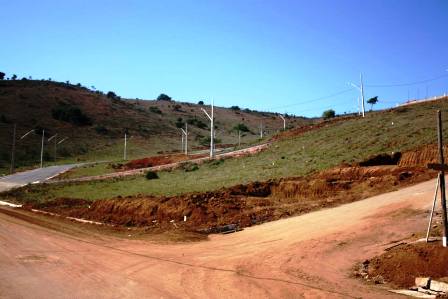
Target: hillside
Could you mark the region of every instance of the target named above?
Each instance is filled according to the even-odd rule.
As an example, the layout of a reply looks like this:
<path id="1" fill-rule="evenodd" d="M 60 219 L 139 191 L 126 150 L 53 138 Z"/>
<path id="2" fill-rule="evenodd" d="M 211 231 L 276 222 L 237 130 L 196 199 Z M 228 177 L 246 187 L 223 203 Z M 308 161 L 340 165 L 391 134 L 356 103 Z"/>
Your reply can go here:
<path id="1" fill-rule="evenodd" d="M 339 165 L 354 164 L 364 161 L 373 155 L 403 152 L 403 158 L 407 157 L 406 152 L 437 142 L 436 127 L 436 110 L 442 110 L 445 129 L 443 137 L 448 138 L 448 97 L 441 100 L 381 111 L 368 113 L 365 118 L 342 118 L 338 121 L 329 121 L 304 131 L 300 129 L 292 130 L 279 139 L 266 150 L 252 156 L 210 162 L 201 165 L 194 171 L 187 171 L 182 168 L 176 170 L 159 172 L 159 179 L 149 181 L 142 176 L 138 176 L 112 180 L 36 186 L 32 188 L 33 192 L 21 191 L 4 199 L 15 200 L 43 201 L 57 198 L 81 198 L 91 200 L 141 194 L 162 196 L 175 195 L 193 192 L 204 192 L 258 181 L 260 182 L 311 175 Z"/>
<path id="2" fill-rule="evenodd" d="M 45 142 L 44 160 L 54 164 L 55 144 L 67 137 L 64 142 L 57 146 L 57 162 L 112 160 L 120 160 L 123 155 L 123 137 L 126 130 L 130 138 L 128 144 L 128 158 L 135 158 L 152 155 L 158 152 L 177 151 L 181 146 L 181 135 L 179 127 L 184 127 L 185 122 L 189 122 L 189 148 L 195 148 L 206 144 L 209 133 L 209 123 L 200 108 L 210 109 L 209 107 L 195 104 L 158 100 L 133 100 L 123 99 L 112 94 L 108 95 L 81 86 L 49 81 L 25 80 L 11 81 L 0 81 L 0 102 L 2 106 L 0 114 L 0 169 L 4 172 L 9 168 L 13 130 L 13 123 L 17 124 L 16 166 L 36 165 L 40 158 L 41 131 L 45 128 L 45 136 L 49 137 L 58 134 L 54 141 Z M 248 132 L 243 132 L 241 143 L 254 143 L 259 137 L 259 127 L 262 122 L 266 136 L 271 136 L 283 127 L 283 123 L 277 114 L 242 110 L 235 106 L 231 109 L 219 107 L 215 109 L 216 138 L 219 144 L 237 144 L 238 136 L 234 128 L 237 124 L 243 124 L 248 128 Z M 288 116 L 288 127 L 298 126 L 311 123 L 312 120 Z M 21 136 L 34 128 L 37 132 L 19 140 Z"/>

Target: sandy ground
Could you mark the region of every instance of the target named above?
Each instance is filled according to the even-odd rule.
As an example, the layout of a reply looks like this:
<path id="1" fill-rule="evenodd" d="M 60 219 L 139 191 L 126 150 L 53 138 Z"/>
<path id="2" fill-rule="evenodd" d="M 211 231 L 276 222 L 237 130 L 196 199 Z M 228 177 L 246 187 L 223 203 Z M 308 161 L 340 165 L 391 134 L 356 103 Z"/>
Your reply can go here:
<path id="1" fill-rule="evenodd" d="M 224 235 L 212 235 L 209 241 L 192 243 L 164 244 L 140 240 L 130 240 L 109 236 L 76 235 L 59 232 L 7 215 L 4 211 L 10 208 L 0 208 L 0 298 L 395 298 L 403 298 L 388 292 L 384 287 L 369 285 L 350 277 L 353 264 L 380 253 L 383 249 L 409 237 L 415 231 L 424 231 L 428 212 L 432 199 L 435 181 L 430 181 L 397 191 L 342 206 L 255 226 L 234 234 Z"/>

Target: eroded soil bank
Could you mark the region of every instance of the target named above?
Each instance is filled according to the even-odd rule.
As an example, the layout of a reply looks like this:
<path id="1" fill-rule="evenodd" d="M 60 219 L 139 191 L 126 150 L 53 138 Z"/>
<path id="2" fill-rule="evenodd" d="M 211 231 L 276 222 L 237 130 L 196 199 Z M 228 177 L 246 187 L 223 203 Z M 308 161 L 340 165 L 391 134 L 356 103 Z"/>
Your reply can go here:
<path id="1" fill-rule="evenodd" d="M 141 226 L 166 229 L 184 229 L 203 232 L 217 232 L 223 225 L 234 224 L 240 228 L 295 215 L 299 215 L 323 208 L 351 202 L 434 178 L 435 174 L 421 167 L 402 167 L 394 165 L 384 166 L 354 167 L 340 167 L 328 170 L 311 176 L 251 183 L 246 185 L 240 185 L 211 192 L 186 194 L 178 196 L 165 197 L 145 196 L 122 197 L 100 200 L 93 202 L 81 199 L 69 199 L 61 198 L 50 202 L 28 206 L 72 217 L 77 217 L 116 225 L 135 226 Z"/>

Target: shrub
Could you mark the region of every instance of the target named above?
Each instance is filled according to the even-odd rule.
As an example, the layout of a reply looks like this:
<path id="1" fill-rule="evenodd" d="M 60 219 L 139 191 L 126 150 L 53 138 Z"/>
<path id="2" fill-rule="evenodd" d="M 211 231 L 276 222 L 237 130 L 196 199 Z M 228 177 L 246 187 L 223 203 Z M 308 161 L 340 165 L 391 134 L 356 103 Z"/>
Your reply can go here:
<path id="1" fill-rule="evenodd" d="M 210 136 L 208 136 L 203 138 L 199 141 L 200 145 L 204 146 L 209 145 L 211 140 Z M 214 138 L 214 143 L 217 144 L 221 143 L 221 140 L 217 138 Z"/>
<path id="2" fill-rule="evenodd" d="M 106 96 L 107 96 L 107 98 L 115 99 L 117 96 L 113 91 L 109 91 Z"/>
<path id="3" fill-rule="evenodd" d="M 199 102 L 198 100 L 198 105 L 204 105 L 204 101 L 200 100 Z"/>
<path id="4" fill-rule="evenodd" d="M 158 179 L 159 177 L 157 173 L 153 171 L 148 171 L 145 175 L 145 176 L 147 180 Z"/>
<path id="5" fill-rule="evenodd" d="M 184 123 L 181 117 L 179 117 L 176 122 L 175 124 L 177 128 L 181 128 L 184 127 Z"/>
<path id="6" fill-rule="evenodd" d="M 0 80 L 4 80 L 4 78 L 6 74 L 4 72 L 0 72 Z"/>
<path id="7" fill-rule="evenodd" d="M 196 164 L 191 163 L 188 163 L 184 164 L 183 168 L 185 172 L 191 172 L 195 171 L 199 169 L 199 166 Z"/>
<path id="8" fill-rule="evenodd" d="M 52 109 L 52 116 L 53 118 L 58 120 L 68 122 L 77 125 L 88 125 L 92 124 L 90 118 L 83 113 L 80 108 L 72 105 L 64 104 L 60 104 L 60 105 Z"/>
<path id="9" fill-rule="evenodd" d="M 202 120 L 195 118 L 191 118 L 186 121 L 186 122 L 191 125 L 195 126 L 202 129 L 206 129 L 207 127 L 207 126 Z"/>
<path id="10" fill-rule="evenodd" d="M 149 108 L 149 111 L 157 114 L 162 114 L 162 111 L 157 107 L 153 106 Z"/>
<path id="11" fill-rule="evenodd" d="M 158 102 L 159 101 L 170 101 L 173 99 L 167 95 L 163 93 L 161 94 L 157 97 Z"/>
<path id="12" fill-rule="evenodd" d="M 250 132 L 249 128 L 244 124 L 242 123 L 237 124 L 236 126 L 234 126 L 233 130 L 236 131 L 246 132 Z"/>
<path id="13" fill-rule="evenodd" d="M 99 134 L 106 135 L 109 131 L 106 127 L 99 125 L 98 124 L 95 128 L 95 131 Z"/>
<path id="14" fill-rule="evenodd" d="M 230 109 L 236 111 L 237 111 L 241 110 L 239 106 L 231 106 Z"/>
<path id="15" fill-rule="evenodd" d="M 322 115 L 323 118 L 326 119 L 334 118 L 335 116 L 335 111 L 333 109 L 329 109 L 329 110 L 324 111 Z"/>

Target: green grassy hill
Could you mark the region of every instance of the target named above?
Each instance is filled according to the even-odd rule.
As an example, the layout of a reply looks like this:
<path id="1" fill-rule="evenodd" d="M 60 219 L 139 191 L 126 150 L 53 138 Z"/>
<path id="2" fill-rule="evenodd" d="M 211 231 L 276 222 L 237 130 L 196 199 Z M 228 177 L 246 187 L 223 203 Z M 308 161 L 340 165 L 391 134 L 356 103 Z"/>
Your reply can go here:
<path id="1" fill-rule="evenodd" d="M 126 130 L 130 138 L 128 144 L 128 158 L 137 158 L 180 149 L 181 137 L 179 126 L 189 123 L 189 147 L 198 147 L 206 143 L 209 135 L 209 123 L 200 108 L 206 106 L 172 101 L 154 100 L 150 101 L 123 99 L 112 94 L 107 95 L 81 86 L 49 81 L 25 80 L 2 80 L 0 84 L 0 101 L 2 108 L 0 112 L 0 174 L 7 173 L 10 163 L 11 147 L 13 136 L 13 124 L 17 124 L 17 139 L 33 128 L 36 132 L 16 142 L 16 165 L 19 167 L 36 165 L 39 161 L 42 130 L 45 129 L 45 136 L 49 137 L 58 134 L 57 138 L 45 143 L 44 157 L 46 164 L 54 163 L 55 153 L 55 144 L 64 138 L 69 138 L 58 146 L 56 157 L 59 163 L 78 161 L 118 160 L 123 157 L 123 138 Z M 222 144 L 237 144 L 237 133 L 233 128 L 238 124 L 243 124 L 248 128 L 248 132 L 243 132 L 242 143 L 251 143 L 258 140 L 260 122 L 264 125 L 266 135 L 271 136 L 282 128 L 283 124 L 277 114 L 243 110 L 236 106 L 232 109 L 216 107 L 217 140 Z M 302 118 L 288 117 L 288 126 L 292 127 L 311 123 L 313 120 Z"/>
<path id="2" fill-rule="evenodd" d="M 182 169 L 160 172 L 159 179 L 149 181 L 140 176 L 103 181 L 50 185 L 34 186 L 26 192 L 19 191 L 8 197 L 9 201 L 17 198 L 24 200 L 43 200 L 61 197 L 96 199 L 141 194 L 170 195 L 196 191 L 210 191 L 226 186 L 286 177 L 300 176 L 346 163 L 359 162 L 373 155 L 383 153 L 401 152 L 417 148 L 423 145 L 436 143 L 436 110 L 442 109 L 445 129 L 443 137 L 448 138 L 448 97 L 440 100 L 377 112 L 369 112 L 365 118 L 349 118 L 331 122 L 314 129 L 278 140 L 266 150 L 253 156 L 211 162 L 200 165 L 198 170 L 189 173 Z"/>

